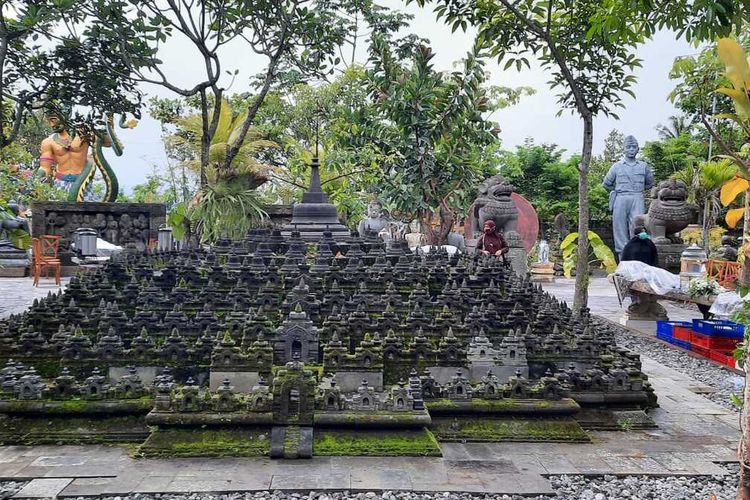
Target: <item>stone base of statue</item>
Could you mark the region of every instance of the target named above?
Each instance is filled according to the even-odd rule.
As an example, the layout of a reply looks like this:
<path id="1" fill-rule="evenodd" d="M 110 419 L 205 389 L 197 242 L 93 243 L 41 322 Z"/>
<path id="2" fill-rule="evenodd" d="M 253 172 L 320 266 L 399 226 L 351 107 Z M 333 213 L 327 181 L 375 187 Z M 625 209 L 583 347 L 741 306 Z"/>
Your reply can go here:
<path id="1" fill-rule="evenodd" d="M 670 243 L 671 244 L 656 244 L 658 255 L 658 259 L 659 267 L 674 273 L 679 273 L 680 269 L 680 260 L 682 252 L 687 248 L 687 245 Z"/>
<path id="2" fill-rule="evenodd" d="M 551 262 L 537 262 L 530 265 L 531 280 L 534 282 L 547 283 L 551 283 L 555 281 L 555 264 Z"/>
<path id="3" fill-rule="evenodd" d="M 621 325 L 642 329 L 652 329 L 655 331 L 656 325 L 656 321 L 666 321 L 669 319 L 666 311 L 662 305 L 658 303 L 658 297 L 652 294 L 635 291 L 631 289 L 629 293 L 632 303 L 629 305 L 620 321 Z"/>
<path id="4" fill-rule="evenodd" d="M 509 247 L 509 250 L 506 258 L 509 260 L 511 268 L 517 275 L 523 276 L 528 273 L 528 257 L 522 240 L 520 234 L 514 231 L 509 231 L 504 234 L 504 237 Z"/>
<path id="5" fill-rule="evenodd" d="M 0 246 L 0 277 L 25 277 L 30 264 L 30 263 L 27 251 L 8 245 L 6 246 Z"/>

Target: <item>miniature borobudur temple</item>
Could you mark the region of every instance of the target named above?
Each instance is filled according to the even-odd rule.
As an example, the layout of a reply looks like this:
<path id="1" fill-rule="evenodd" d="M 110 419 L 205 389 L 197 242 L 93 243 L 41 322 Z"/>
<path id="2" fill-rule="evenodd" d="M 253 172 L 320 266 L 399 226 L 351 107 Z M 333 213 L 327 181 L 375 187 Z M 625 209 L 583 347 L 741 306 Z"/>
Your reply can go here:
<path id="1" fill-rule="evenodd" d="M 4 423 L 0 441 L 25 443 L 135 442 L 139 453 L 150 456 L 266 455 L 289 458 L 316 455 L 440 455 L 440 441 L 587 441 L 587 429 L 650 424 L 644 410 L 657 403 L 636 354 L 615 345 L 613 331 L 584 311 L 577 315 L 526 279 L 513 274 L 495 257 L 453 256 L 439 252 L 417 257 L 399 242 L 387 250 L 373 234 L 336 241 L 329 231 L 315 246 L 307 244 L 295 233 L 286 239 L 277 231 L 253 230 L 243 241 L 221 243 L 210 250 L 121 255 L 99 270 L 72 278 L 65 292 L 36 302 L 27 312 L 0 321 L 1 372 L 0 409 Z"/>

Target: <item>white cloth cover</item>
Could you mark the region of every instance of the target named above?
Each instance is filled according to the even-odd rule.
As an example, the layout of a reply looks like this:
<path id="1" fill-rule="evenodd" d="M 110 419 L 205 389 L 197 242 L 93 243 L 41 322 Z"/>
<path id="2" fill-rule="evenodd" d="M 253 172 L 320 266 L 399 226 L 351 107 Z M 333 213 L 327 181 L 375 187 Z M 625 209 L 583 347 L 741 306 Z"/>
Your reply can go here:
<path id="1" fill-rule="evenodd" d="M 680 280 L 679 276 L 660 268 L 648 265 L 639 261 L 621 261 L 614 273 L 619 276 L 628 281 L 643 281 L 647 283 L 653 291 L 660 295 L 675 291 L 679 291 L 680 287 Z"/>

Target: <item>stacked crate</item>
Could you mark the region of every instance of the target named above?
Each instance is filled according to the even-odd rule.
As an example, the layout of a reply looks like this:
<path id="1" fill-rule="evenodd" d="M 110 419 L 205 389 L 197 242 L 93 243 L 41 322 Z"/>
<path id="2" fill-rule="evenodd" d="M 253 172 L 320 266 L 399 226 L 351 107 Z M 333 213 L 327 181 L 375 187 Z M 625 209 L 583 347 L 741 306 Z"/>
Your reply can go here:
<path id="1" fill-rule="evenodd" d="M 733 356 L 733 352 L 744 337 L 744 325 L 730 321 L 722 320 L 701 320 L 697 319 L 693 321 L 691 336 L 691 343 L 693 351 L 703 356 L 733 368 L 735 367 L 735 360 Z"/>
<path id="2" fill-rule="evenodd" d="M 735 360 L 733 356 L 733 352 L 744 337 L 744 325 L 724 320 L 696 320 L 692 322 L 670 321 L 658 321 L 656 337 L 660 339 L 730 367 L 735 368 Z"/>

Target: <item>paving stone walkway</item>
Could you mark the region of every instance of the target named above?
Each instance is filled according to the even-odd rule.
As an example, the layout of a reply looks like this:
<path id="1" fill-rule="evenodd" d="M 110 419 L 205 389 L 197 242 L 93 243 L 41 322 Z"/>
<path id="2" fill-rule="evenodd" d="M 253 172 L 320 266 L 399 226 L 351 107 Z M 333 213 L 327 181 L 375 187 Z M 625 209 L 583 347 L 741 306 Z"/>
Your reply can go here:
<path id="1" fill-rule="evenodd" d="M 592 444 L 543 443 L 454 443 L 442 445 L 443 458 L 411 457 L 392 458 L 346 457 L 317 457 L 309 460 L 279 461 L 261 458 L 183 459 L 132 459 L 123 448 L 103 446 L 0 446 L 0 480 L 32 480 L 14 498 L 68 497 L 149 493 L 251 491 L 272 489 L 287 490 L 366 490 L 462 491 L 504 494 L 552 494 L 546 475 L 568 474 L 659 475 L 721 475 L 727 472 L 716 463 L 736 461 L 735 449 L 739 436 L 739 416 L 699 395 L 702 384 L 679 372 L 643 356 L 643 370 L 649 377 L 659 398 L 660 408 L 649 412 L 659 428 L 650 430 L 622 432 L 592 431 Z M 616 321 L 622 313 L 611 284 L 598 278 L 591 281 L 590 304 L 593 313 Z M 14 308 L 0 315 L 16 312 L 40 293 L 18 280 L 0 280 L 0 297 L 12 291 Z M 572 299 L 572 280 L 560 280 L 544 287 L 563 300 Z M 673 320 L 697 317 L 698 312 L 666 305 Z"/>

